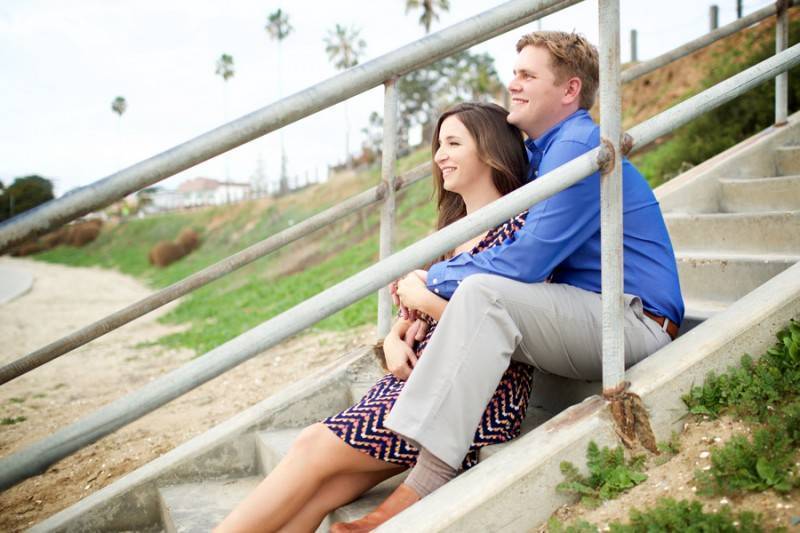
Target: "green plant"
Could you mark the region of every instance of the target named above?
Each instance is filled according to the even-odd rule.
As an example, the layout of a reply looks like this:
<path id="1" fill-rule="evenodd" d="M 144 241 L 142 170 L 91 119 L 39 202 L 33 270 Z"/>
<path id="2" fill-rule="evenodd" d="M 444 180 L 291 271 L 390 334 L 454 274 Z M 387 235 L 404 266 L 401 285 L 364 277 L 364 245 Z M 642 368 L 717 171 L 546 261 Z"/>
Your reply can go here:
<path id="1" fill-rule="evenodd" d="M 720 376 L 710 373 L 702 386 L 694 387 L 683 398 L 691 413 L 716 417 L 729 411 L 739 416 L 752 418 L 762 421 L 782 403 L 787 403 L 797 397 L 800 390 L 800 323 L 791 319 L 789 326 L 777 334 L 778 342 L 772 347 L 757 361 L 746 355 L 742 357 L 740 367 L 730 369 Z"/>
<path id="2" fill-rule="evenodd" d="M 739 491 L 761 491 L 769 489 L 785 493 L 800 485 L 800 476 L 795 464 L 796 449 L 800 441 L 800 402 L 783 406 L 775 415 L 770 417 L 765 425 L 756 429 L 751 440 L 742 435 L 734 436 L 725 446 L 711 453 L 711 470 L 695 474 L 702 493 L 731 493 Z"/>
<path id="3" fill-rule="evenodd" d="M 5 417 L 1 419 L 0 420 L 0 425 L 11 425 L 23 422 L 27 419 L 25 416 L 18 416 L 16 417 Z"/>
<path id="4" fill-rule="evenodd" d="M 657 448 L 661 455 L 656 458 L 656 464 L 660 465 L 665 463 L 681 451 L 680 435 L 678 432 L 672 431 L 669 441 L 664 441 L 657 443 Z"/>
<path id="5" fill-rule="evenodd" d="M 644 511 L 633 509 L 630 513 L 630 520 L 629 524 L 612 523 L 609 530 L 613 533 L 685 532 L 690 533 L 713 532 L 718 533 L 737 532 L 758 533 L 764 531 L 760 525 L 761 519 L 759 515 L 749 512 L 744 512 L 734 515 L 728 507 L 724 507 L 717 513 L 704 512 L 700 502 L 683 500 L 679 502 L 671 499 L 663 499 L 654 507 Z"/>
<path id="6" fill-rule="evenodd" d="M 577 468 L 571 462 L 565 461 L 561 463 L 560 468 L 565 480 L 556 487 L 558 491 L 580 495 L 582 504 L 592 507 L 598 505 L 601 500 L 607 500 L 615 498 L 621 493 L 643 482 L 648 476 L 642 472 L 645 457 L 641 456 L 632 457 L 629 461 L 625 461 L 624 450 L 621 446 L 613 450 L 606 447 L 601 448 L 593 441 L 588 444 L 587 457 L 588 477 L 584 477 Z"/>

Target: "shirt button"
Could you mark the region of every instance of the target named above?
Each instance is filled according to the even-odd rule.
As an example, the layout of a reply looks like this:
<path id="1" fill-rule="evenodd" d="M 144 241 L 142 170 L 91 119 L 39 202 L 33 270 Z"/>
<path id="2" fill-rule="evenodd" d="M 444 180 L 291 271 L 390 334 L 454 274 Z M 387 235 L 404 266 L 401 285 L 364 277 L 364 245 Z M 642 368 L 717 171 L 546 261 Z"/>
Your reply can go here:
<path id="1" fill-rule="evenodd" d="M 434 291 L 437 295 L 439 293 L 439 289 L 434 289 Z"/>
<path id="2" fill-rule="evenodd" d="M 457 285 L 460 285 L 461 283 L 460 279 L 458 282 L 457 280 Z"/>
<path id="3" fill-rule="evenodd" d="M 438 279 L 436 278 L 434 278 L 432 282 L 435 284 L 438 283 Z"/>

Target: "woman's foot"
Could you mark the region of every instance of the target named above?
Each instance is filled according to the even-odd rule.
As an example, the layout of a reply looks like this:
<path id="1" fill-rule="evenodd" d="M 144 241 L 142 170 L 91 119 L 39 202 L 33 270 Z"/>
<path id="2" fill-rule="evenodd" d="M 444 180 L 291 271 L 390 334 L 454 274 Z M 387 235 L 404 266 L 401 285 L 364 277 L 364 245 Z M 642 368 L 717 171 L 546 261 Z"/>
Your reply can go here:
<path id="1" fill-rule="evenodd" d="M 361 519 L 352 522 L 344 523 L 341 522 L 333 524 L 330 530 L 333 533 L 365 533 L 371 531 L 420 500 L 420 496 L 411 488 L 405 484 L 401 484 L 390 496 L 373 511 Z"/>

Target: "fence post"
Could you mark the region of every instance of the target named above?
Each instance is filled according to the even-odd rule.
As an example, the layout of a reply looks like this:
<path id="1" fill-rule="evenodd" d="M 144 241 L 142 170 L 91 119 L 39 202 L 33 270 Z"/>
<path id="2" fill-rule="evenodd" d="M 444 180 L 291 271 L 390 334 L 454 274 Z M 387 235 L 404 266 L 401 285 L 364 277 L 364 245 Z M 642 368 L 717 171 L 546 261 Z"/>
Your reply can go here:
<path id="1" fill-rule="evenodd" d="M 385 199 L 381 210 L 380 247 L 379 258 L 384 259 L 393 253 L 396 202 L 395 183 L 395 176 L 397 140 L 397 77 L 385 81 L 382 157 L 382 169 L 381 186 L 385 188 Z M 386 336 L 391 328 L 392 318 L 392 305 L 391 296 L 388 288 L 384 287 L 379 291 L 378 300 L 378 316 L 377 333 L 379 339 Z"/>
<path id="2" fill-rule="evenodd" d="M 619 23 L 619 0 L 599 0 L 600 46 L 600 87 L 601 147 L 600 159 L 601 175 L 601 272 L 602 306 L 603 393 L 608 397 L 624 390 L 623 269 L 622 242 L 622 206 L 621 183 L 622 155 L 620 151 L 621 129 L 620 52 Z"/>
<path id="3" fill-rule="evenodd" d="M 638 56 L 637 39 L 638 35 L 636 29 L 632 29 L 630 32 L 630 40 L 631 58 L 631 62 L 638 62 Z"/>
<path id="4" fill-rule="evenodd" d="M 709 9 L 709 21 L 710 27 L 709 31 L 716 30 L 718 28 L 719 10 L 718 5 L 711 5 Z"/>
<path id="5" fill-rule="evenodd" d="M 784 72 L 775 78 L 775 126 L 782 126 L 787 123 L 788 111 L 788 72 Z M 787 47 L 789 38 L 788 31 L 789 30 L 788 17 L 789 0 L 778 0 L 776 4 L 777 9 L 776 16 L 776 36 L 775 40 L 776 48 L 776 54 L 784 51 Z"/>
<path id="6" fill-rule="evenodd" d="M 742 18 L 743 14 L 743 4 L 742 0 L 737 0 L 736 5 L 737 19 L 738 19 Z"/>

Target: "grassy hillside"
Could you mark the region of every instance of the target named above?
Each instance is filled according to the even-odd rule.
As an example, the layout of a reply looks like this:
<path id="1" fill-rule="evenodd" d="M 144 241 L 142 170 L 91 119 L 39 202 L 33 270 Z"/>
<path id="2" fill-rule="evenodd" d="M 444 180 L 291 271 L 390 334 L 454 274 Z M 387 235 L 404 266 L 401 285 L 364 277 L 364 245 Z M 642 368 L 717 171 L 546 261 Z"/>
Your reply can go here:
<path id="1" fill-rule="evenodd" d="M 154 287 L 164 287 L 183 278 L 379 182 L 378 168 L 364 172 L 334 175 L 329 182 L 277 199 L 270 198 L 227 206 L 165 214 L 106 226 L 97 240 L 82 249 L 63 247 L 37 255 L 37 259 L 73 265 L 112 268 L 137 277 Z M 165 345 L 187 347 L 203 353 L 377 261 L 379 208 L 375 206 L 315 233 L 183 298 L 180 304 L 162 319 L 169 323 L 184 324 L 188 327 L 182 332 L 159 340 Z M 639 122 L 768 55 L 773 45 L 774 24 L 770 21 L 728 38 L 625 86 L 623 95 L 626 127 Z M 633 159 L 655 186 L 684 167 L 703 161 L 771 123 L 774 85 L 770 83 L 681 129 Z M 431 201 L 431 186 L 426 180 L 399 194 L 399 245 L 404 246 L 433 231 L 435 211 Z M 184 227 L 192 227 L 201 234 L 202 246 L 190 255 L 164 269 L 153 268 L 147 261 L 148 250 L 158 241 L 174 239 Z M 376 297 L 372 295 L 320 323 L 317 328 L 344 329 L 374 321 L 376 312 Z M 425 148 L 398 162 L 401 172 L 430 158 Z M 790 82 L 793 110 L 800 106 L 800 70 L 794 69 Z M 800 34 L 800 13 L 795 12 L 790 41 L 796 43 Z"/>
<path id="2" fill-rule="evenodd" d="M 164 287 L 183 278 L 377 183 L 379 179 L 377 168 L 367 172 L 334 176 L 331 181 L 279 199 L 262 199 L 233 205 L 164 214 L 107 225 L 97 240 L 83 248 L 60 247 L 37 255 L 36 259 L 78 266 L 98 266 L 115 269 L 142 279 L 155 288 Z M 159 340 L 165 345 L 188 347 L 201 354 L 374 263 L 378 257 L 379 206 L 374 206 L 308 236 L 186 296 L 176 308 L 162 319 L 166 323 L 187 324 L 186 331 Z M 435 212 L 431 199 L 431 184 L 426 180 L 401 192 L 398 198 L 399 244 L 404 247 L 432 231 Z M 164 269 L 151 266 L 146 258 L 150 249 L 158 240 L 173 239 L 183 227 L 191 227 L 200 233 L 202 244 L 198 250 Z M 372 295 L 320 323 L 317 327 L 325 329 L 345 329 L 375 320 L 378 299 Z M 426 149 L 402 159 L 398 164 L 401 172 L 429 159 Z"/>
<path id="3" fill-rule="evenodd" d="M 625 128 L 629 128 L 765 59 L 774 54 L 775 18 L 770 18 L 746 30 L 730 36 L 624 86 L 623 95 L 623 120 Z M 769 81 L 678 129 L 670 135 L 660 139 L 631 158 L 654 187 L 731 147 L 774 123 L 774 81 Z M 796 67 L 789 71 L 789 112 L 800 110 L 800 68 Z M 792 9 L 790 13 L 790 26 L 789 47 L 800 42 L 800 9 Z"/>

